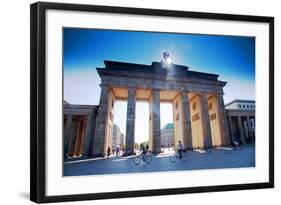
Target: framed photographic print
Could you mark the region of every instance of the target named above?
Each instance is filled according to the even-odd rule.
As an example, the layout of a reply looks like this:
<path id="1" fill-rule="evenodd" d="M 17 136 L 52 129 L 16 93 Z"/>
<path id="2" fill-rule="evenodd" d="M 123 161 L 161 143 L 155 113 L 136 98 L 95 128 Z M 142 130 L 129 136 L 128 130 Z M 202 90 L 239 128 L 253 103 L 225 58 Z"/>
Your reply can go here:
<path id="1" fill-rule="evenodd" d="M 31 142 L 30 200 L 38 203 L 80 200 L 86 200 L 206 192 L 266 188 L 274 188 L 274 17 L 223 14 L 104 6 L 39 2 L 31 5 Z"/>

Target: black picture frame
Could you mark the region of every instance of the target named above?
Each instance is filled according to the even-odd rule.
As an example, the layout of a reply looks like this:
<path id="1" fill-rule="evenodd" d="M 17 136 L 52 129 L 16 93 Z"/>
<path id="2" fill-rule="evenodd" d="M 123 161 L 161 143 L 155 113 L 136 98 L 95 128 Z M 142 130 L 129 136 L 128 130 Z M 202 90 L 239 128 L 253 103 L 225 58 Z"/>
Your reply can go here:
<path id="1" fill-rule="evenodd" d="M 206 192 L 210 192 L 251 189 L 274 188 L 274 17 L 241 15 L 195 12 L 135 8 L 117 7 L 90 5 L 75 4 L 55 3 L 39 2 L 31 5 L 30 10 L 30 200 L 39 203 L 84 200 L 91 200 L 117 198 L 149 196 Z M 45 91 L 46 87 L 45 74 L 46 73 L 45 66 L 45 39 L 46 13 L 47 9 L 74 11 L 96 12 L 107 13 L 115 13 L 135 15 L 144 15 L 202 19 L 209 19 L 235 21 L 258 22 L 267 23 L 269 27 L 269 103 L 270 107 L 268 108 L 269 120 L 269 181 L 261 183 L 238 184 L 238 185 L 231 184 L 227 185 L 184 188 L 177 188 L 152 190 L 100 193 L 78 194 L 72 195 L 46 196 L 45 183 L 46 169 L 45 161 L 46 155 L 46 140 L 45 136 L 46 132 L 45 122 L 46 108 L 46 102 Z"/>

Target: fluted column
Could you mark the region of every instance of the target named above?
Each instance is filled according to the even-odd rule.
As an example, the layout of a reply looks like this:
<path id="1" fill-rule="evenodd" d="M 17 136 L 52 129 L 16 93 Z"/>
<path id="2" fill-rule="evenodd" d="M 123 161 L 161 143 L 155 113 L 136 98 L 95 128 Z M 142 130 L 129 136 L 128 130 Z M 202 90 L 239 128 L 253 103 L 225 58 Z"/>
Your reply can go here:
<path id="1" fill-rule="evenodd" d="M 245 141 L 245 139 L 244 130 L 241 119 L 241 116 L 238 116 L 238 127 L 240 135 L 240 138 L 243 144 L 247 143 Z"/>
<path id="2" fill-rule="evenodd" d="M 127 114 L 126 133 L 126 151 L 125 155 L 130 155 L 134 154 L 134 150 L 135 134 L 135 118 L 136 100 L 136 89 L 134 88 L 128 88 L 128 95 L 127 110 Z"/>
<path id="3" fill-rule="evenodd" d="M 209 116 L 208 103 L 207 94 L 204 93 L 200 95 L 201 97 L 200 101 L 201 101 L 202 124 L 203 132 L 203 139 L 208 141 L 208 144 L 211 148 L 212 146 L 212 138 L 211 133 L 210 120 Z"/>
<path id="4" fill-rule="evenodd" d="M 160 90 L 153 90 L 152 93 L 152 108 L 151 106 L 152 112 L 152 142 L 153 140 L 152 146 L 153 144 L 152 151 L 154 153 L 160 153 L 161 151 L 161 140 L 160 121 Z"/>
<path id="5" fill-rule="evenodd" d="M 66 126 L 64 132 L 64 156 L 67 156 L 70 144 L 71 133 L 72 127 L 72 120 L 73 116 L 71 115 L 67 115 L 67 119 Z"/>
<path id="6" fill-rule="evenodd" d="M 181 92 L 182 106 L 183 110 L 182 108 L 183 114 L 182 112 L 183 120 L 183 131 L 184 129 L 183 141 L 185 149 L 191 150 L 193 149 L 192 136 L 191 127 L 190 110 L 188 94 L 187 90 L 186 92 Z"/>
<path id="7" fill-rule="evenodd" d="M 250 117 L 248 116 L 246 116 L 247 125 L 248 129 L 249 136 L 250 136 L 251 143 L 253 143 L 254 139 L 253 133 L 251 129 L 251 124 Z"/>
<path id="8" fill-rule="evenodd" d="M 229 129 L 228 127 L 226 114 L 225 107 L 224 103 L 223 94 L 218 94 L 218 105 L 219 111 L 218 109 L 219 114 L 220 126 L 222 139 L 223 145 L 230 145 L 230 140 Z"/>
<path id="9" fill-rule="evenodd" d="M 230 116 L 228 116 L 229 125 L 230 135 L 231 141 L 234 142 L 234 131 L 232 121 L 232 117 Z"/>
<path id="10" fill-rule="evenodd" d="M 83 143 L 83 156 L 88 156 L 92 153 L 89 153 L 90 139 L 91 139 L 92 131 L 91 129 L 92 125 L 92 117 L 90 114 L 88 117 L 87 115 L 87 120 L 86 127 L 85 136 L 82 143 Z"/>
<path id="11" fill-rule="evenodd" d="M 104 144 L 105 145 L 106 126 L 108 115 L 108 101 L 110 89 L 107 85 L 99 85 L 101 86 L 101 90 L 99 106 L 97 115 L 96 122 L 95 136 L 93 146 L 93 156 L 95 157 L 100 156 L 104 156 L 105 152 L 106 152 L 105 148 Z"/>

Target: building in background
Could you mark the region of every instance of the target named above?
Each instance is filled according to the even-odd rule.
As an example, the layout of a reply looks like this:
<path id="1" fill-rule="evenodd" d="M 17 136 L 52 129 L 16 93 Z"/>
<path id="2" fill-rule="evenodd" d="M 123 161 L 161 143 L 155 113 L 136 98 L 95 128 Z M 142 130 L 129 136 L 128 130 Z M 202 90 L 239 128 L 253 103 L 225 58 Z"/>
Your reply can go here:
<path id="1" fill-rule="evenodd" d="M 251 110 L 255 110 L 255 101 L 253 100 L 246 100 L 236 99 L 226 104 L 225 107 L 227 109 L 234 109 Z"/>
<path id="2" fill-rule="evenodd" d="M 112 141 L 112 150 L 113 152 L 116 148 L 117 147 L 121 148 L 124 143 L 124 135 L 121 131 L 119 127 L 115 124 L 113 124 L 113 128 Z"/>
<path id="3" fill-rule="evenodd" d="M 63 119 L 64 133 L 64 158 L 85 157 L 91 157 L 93 150 L 94 134 L 96 122 L 96 118 L 98 106 L 92 105 L 76 105 L 70 104 L 65 101 L 64 104 L 64 115 Z"/>
<path id="4" fill-rule="evenodd" d="M 167 148 L 174 147 L 174 142 L 175 144 L 174 137 L 174 127 L 173 123 L 167 123 L 161 130 L 161 148 Z"/>
<path id="5" fill-rule="evenodd" d="M 254 143 L 255 141 L 255 101 L 253 100 L 246 100 L 236 99 L 226 104 L 225 107 L 227 113 L 227 117 L 229 126 L 230 136 L 233 143 L 235 141 L 241 143 L 239 144 Z"/>

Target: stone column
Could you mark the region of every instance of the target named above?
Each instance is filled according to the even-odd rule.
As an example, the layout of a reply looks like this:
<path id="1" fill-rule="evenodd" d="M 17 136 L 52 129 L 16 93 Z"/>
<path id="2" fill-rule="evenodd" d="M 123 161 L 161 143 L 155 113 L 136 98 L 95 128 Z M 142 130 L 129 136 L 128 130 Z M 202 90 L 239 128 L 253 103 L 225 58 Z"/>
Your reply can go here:
<path id="1" fill-rule="evenodd" d="M 126 133 L 126 142 L 125 151 L 126 149 L 125 155 L 130 155 L 134 154 L 135 130 L 135 118 L 136 100 L 136 89 L 134 88 L 128 88 L 128 95 L 127 110 L 127 114 Z"/>
<path id="2" fill-rule="evenodd" d="M 245 137 L 247 140 L 248 142 L 249 140 L 249 130 L 248 125 L 246 120 L 243 121 L 243 122 L 245 130 Z"/>
<path id="3" fill-rule="evenodd" d="M 89 157 L 93 157 L 93 151 L 94 147 L 93 146 L 95 135 L 96 118 L 97 114 L 97 106 L 93 111 L 91 126 L 91 135 L 89 143 Z"/>
<path id="4" fill-rule="evenodd" d="M 221 133 L 223 145 L 230 145 L 230 141 L 229 130 L 227 122 L 227 120 L 225 108 L 223 96 L 224 95 L 220 93 L 219 95 L 218 93 L 218 109 L 220 124 Z"/>
<path id="5" fill-rule="evenodd" d="M 78 130 L 78 122 L 80 121 L 76 120 L 73 123 L 73 125 L 71 130 L 70 141 L 67 155 L 72 157 L 74 153 L 75 149 L 76 138 Z"/>
<path id="6" fill-rule="evenodd" d="M 155 153 L 160 153 L 161 151 L 161 139 L 160 120 L 160 90 L 153 90 L 152 93 L 152 138 L 153 143 L 152 152 Z"/>
<path id="7" fill-rule="evenodd" d="M 243 144 L 245 144 L 246 143 L 245 138 L 243 124 L 242 126 L 241 116 L 238 116 L 238 127 L 240 135 L 240 138 Z"/>
<path id="8" fill-rule="evenodd" d="M 73 116 L 71 115 L 67 115 L 67 119 L 66 126 L 64 132 L 64 156 L 67 156 L 68 155 L 69 145 L 70 147 L 70 142 L 72 127 L 72 120 Z"/>
<path id="9" fill-rule="evenodd" d="M 99 85 L 101 86 L 101 90 L 99 106 L 97 114 L 96 123 L 95 136 L 93 146 L 93 157 L 104 156 L 105 152 L 106 152 L 105 147 L 106 127 L 108 118 L 108 101 L 110 89 L 107 85 Z"/>
<path id="10" fill-rule="evenodd" d="M 77 155 L 76 156 L 77 150 L 77 143 L 79 139 L 80 133 L 83 128 L 82 126 L 81 128 L 82 122 L 79 120 L 78 119 L 77 130 L 76 135 L 74 140 L 73 138 L 74 142 L 74 147 L 73 156 L 76 157 Z"/>
<path id="11" fill-rule="evenodd" d="M 253 133 L 251 129 L 251 124 L 250 117 L 248 116 L 246 116 L 247 125 L 250 138 L 251 143 L 253 143 L 254 139 Z"/>
<path id="12" fill-rule="evenodd" d="M 230 135 L 231 141 L 234 142 L 234 131 L 233 127 L 232 120 L 231 116 L 228 116 L 229 125 Z"/>
<path id="13" fill-rule="evenodd" d="M 88 117 L 87 115 L 87 120 L 86 127 L 85 136 L 82 143 L 83 143 L 83 151 L 82 155 L 84 156 L 88 156 L 92 154 L 90 152 L 89 154 L 90 142 L 90 141 L 92 133 L 91 126 L 92 128 L 92 117 L 90 114 Z"/>
<path id="14" fill-rule="evenodd" d="M 181 92 L 182 106 L 183 126 L 184 134 L 183 138 L 183 142 L 185 149 L 190 150 L 194 149 L 193 148 L 192 137 L 191 127 L 190 110 L 188 94 L 187 90 L 186 92 Z"/>
<path id="15" fill-rule="evenodd" d="M 211 148 L 212 146 L 212 138 L 211 133 L 210 120 L 209 116 L 208 103 L 207 94 L 203 93 L 199 96 L 201 96 L 201 100 L 200 98 L 201 104 L 201 111 L 202 121 L 203 135 L 203 139 L 208 141 L 208 144 Z"/>

